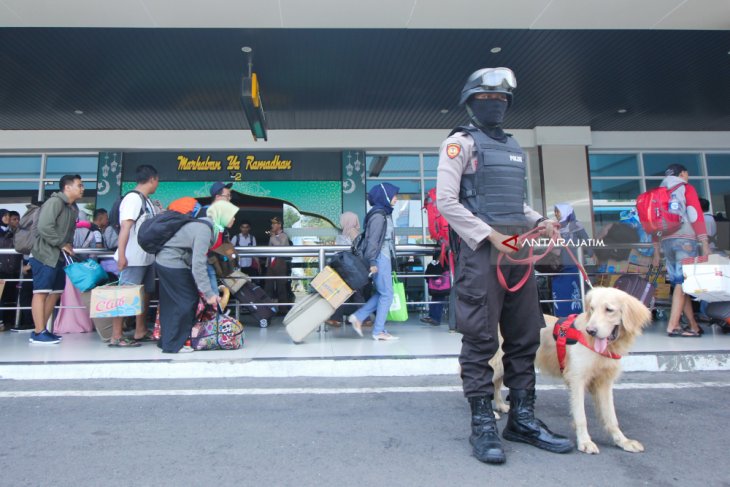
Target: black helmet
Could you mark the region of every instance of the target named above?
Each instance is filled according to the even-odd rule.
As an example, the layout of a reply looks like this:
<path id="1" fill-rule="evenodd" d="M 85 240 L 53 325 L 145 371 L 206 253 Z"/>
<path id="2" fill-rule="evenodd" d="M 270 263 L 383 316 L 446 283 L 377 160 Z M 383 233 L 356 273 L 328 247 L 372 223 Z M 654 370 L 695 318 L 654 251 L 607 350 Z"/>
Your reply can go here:
<path id="1" fill-rule="evenodd" d="M 506 95 L 508 100 L 508 105 L 511 105 L 513 96 L 512 92 L 516 87 L 516 79 L 514 74 L 511 69 L 502 67 L 496 68 L 484 68 L 476 71 L 470 75 L 462 91 L 459 104 L 464 105 L 469 98 L 474 94 L 481 93 L 501 93 Z"/>

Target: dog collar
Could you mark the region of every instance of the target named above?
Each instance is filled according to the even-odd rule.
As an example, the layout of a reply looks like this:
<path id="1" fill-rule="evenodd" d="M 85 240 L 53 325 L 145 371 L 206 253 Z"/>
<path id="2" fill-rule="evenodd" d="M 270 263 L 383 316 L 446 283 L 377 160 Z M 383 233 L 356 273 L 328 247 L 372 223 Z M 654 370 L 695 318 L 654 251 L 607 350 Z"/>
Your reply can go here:
<path id="1" fill-rule="evenodd" d="M 572 314 L 568 316 L 561 318 L 555 323 L 553 331 L 553 336 L 556 341 L 556 348 L 561 374 L 564 370 L 566 357 L 566 345 L 572 345 L 576 343 L 580 343 L 587 348 L 603 356 L 614 359 L 620 359 L 621 355 L 606 350 L 600 353 L 595 351 L 592 347 L 589 346 L 583 333 L 574 326 L 574 323 L 579 314 Z"/>

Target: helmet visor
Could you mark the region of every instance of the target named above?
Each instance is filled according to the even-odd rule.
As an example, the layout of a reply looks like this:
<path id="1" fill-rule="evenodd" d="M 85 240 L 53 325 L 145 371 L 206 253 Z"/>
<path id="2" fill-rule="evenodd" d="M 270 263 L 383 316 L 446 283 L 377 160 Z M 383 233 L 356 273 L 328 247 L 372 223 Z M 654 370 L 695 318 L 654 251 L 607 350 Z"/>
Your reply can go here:
<path id="1" fill-rule="evenodd" d="M 514 73 L 509 68 L 495 68 L 482 74 L 481 79 L 480 86 L 488 90 L 496 90 L 501 89 L 510 92 L 516 88 L 516 79 Z"/>

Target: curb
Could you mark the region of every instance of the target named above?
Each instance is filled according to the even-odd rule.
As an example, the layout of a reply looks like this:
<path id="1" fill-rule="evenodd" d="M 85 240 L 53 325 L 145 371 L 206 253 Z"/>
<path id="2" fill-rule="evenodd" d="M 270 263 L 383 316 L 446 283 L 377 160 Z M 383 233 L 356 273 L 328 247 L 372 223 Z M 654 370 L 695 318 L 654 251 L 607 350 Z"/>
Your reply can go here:
<path id="1" fill-rule="evenodd" d="M 258 359 L 237 361 L 169 360 L 62 363 L 45 363 L 0 364 L 0 379 L 21 380 L 138 379 L 184 379 L 248 377 L 252 378 L 321 377 L 398 377 L 440 375 L 457 375 L 459 369 L 458 358 L 454 356 L 438 357 L 417 357 L 395 358 L 345 357 L 330 359 Z M 629 355 L 621 360 L 624 372 L 681 372 L 730 370 L 730 351 L 693 353 L 642 353 Z"/>

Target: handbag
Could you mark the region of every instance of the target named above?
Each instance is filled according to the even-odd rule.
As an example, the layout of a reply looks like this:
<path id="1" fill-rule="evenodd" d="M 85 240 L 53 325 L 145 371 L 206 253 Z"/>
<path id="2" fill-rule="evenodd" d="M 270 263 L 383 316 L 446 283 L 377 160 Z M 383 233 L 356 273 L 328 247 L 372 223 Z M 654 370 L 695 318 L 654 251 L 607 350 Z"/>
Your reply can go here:
<path id="1" fill-rule="evenodd" d="M 191 344 L 193 349 L 197 351 L 208 350 L 233 350 L 240 349 L 243 345 L 244 341 L 243 332 L 243 325 L 234 318 L 226 314 L 223 314 L 218 311 L 215 318 L 196 322 L 191 331 Z"/>
<path id="2" fill-rule="evenodd" d="M 99 285 L 99 284 L 108 280 L 108 275 L 97 261 L 90 259 L 80 262 L 74 262 L 72 258 L 63 252 L 67 265 L 64 269 L 64 271 L 71 281 L 74 286 L 82 292 L 88 291 Z"/>
<path id="3" fill-rule="evenodd" d="M 408 315 L 404 283 L 398 280 L 396 273 L 394 271 L 393 276 L 393 301 L 391 304 L 387 317 L 387 321 L 403 322 L 408 320 Z"/>

